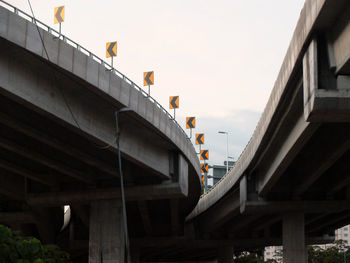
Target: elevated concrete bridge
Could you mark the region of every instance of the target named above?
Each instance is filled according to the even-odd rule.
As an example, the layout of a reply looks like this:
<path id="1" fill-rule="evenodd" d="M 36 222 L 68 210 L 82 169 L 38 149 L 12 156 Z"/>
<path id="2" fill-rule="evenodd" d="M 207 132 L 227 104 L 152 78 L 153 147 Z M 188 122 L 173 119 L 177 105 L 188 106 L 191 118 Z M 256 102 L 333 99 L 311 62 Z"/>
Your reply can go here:
<path id="1" fill-rule="evenodd" d="M 218 258 L 220 262 L 231 262 L 233 251 L 261 249 L 271 245 L 284 245 L 284 263 L 300 263 L 307 262 L 306 244 L 328 243 L 334 239 L 334 230 L 350 223 L 350 181 L 349 177 L 350 147 L 350 1 L 317 0 L 306 0 L 288 50 L 266 107 L 251 139 L 231 171 L 208 193 L 202 196 L 196 207 L 187 218 L 185 236 L 168 242 L 151 238 L 146 244 L 150 247 L 164 247 L 155 255 L 162 260 L 167 261 L 178 259 L 187 260 L 208 260 Z"/>
<path id="2" fill-rule="evenodd" d="M 120 136 L 124 170 L 126 175 L 126 189 L 128 217 L 132 254 L 135 260 L 145 262 L 204 261 L 216 259 L 220 262 L 231 262 L 233 251 L 259 249 L 271 245 L 284 245 L 284 262 L 307 262 L 305 244 L 325 243 L 333 239 L 334 229 L 350 223 L 350 186 L 349 172 L 350 150 L 350 5 L 348 0 L 307 0 L 302 11 L 289 48 L 267 105 L 252 137 L 233 169 L 208 193 L 199 200 L 199 163 L 194 149 L 182 130 L 160 106 L 141 91 L 135 88 L 135 84 L 100 60 L 66 37 L 58 38 L 56 32 L 44 25 L 45 29 L 40 29 L 44 45 L 31 18 L 19 12 L 0 8 L 0 106 L 1 204 L 0 221 L 49 242 L 55 242 L 68 248 L 78 261 L 85 262 L 89 247 L 89 262 L 99 262 L 110 257 L 123 260 L 120 200 L 116 157 L 114 112 L 127 106 L 133 111 L 120 114 L 121 132 Z M 68 227 L 60 231 L 61 206 L 67 204 L 72 206 L 72 219 Z"/>
<path id="3" fill-rule="evenodd" d="M 0 0 L 0 92 L 0 222 L 21 231 L 26 235 L 38 236 L 45 243 L 56 243 L 73 253 L 75 262 L 113 262 L 124 261 L 124 236 L 122 224 L 119 175 L 117 157 L 115 112 L 127 107 L 128 111 L 119 114 L 120 146 L 125 184 L 129 233 L 131 238 L 183 236 L 185 218 L 197 203 L 200 195 L 200 165 L 195 149 L 183 130 L 164 108 L 124 75 L 112 68 L 102 60 L 73 41 L 25 13 Z M 68 227 L 63 229 L 63 205 L 71 205 L 71 219 Z"/>

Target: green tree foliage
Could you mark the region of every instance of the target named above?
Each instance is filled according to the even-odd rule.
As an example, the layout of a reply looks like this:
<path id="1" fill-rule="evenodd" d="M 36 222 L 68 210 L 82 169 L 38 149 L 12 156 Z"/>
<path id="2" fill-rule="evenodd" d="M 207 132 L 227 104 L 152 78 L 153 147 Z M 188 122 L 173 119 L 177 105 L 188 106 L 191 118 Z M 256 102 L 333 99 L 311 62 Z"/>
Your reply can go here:
<path id="1" fill-rule="evenodd" d="M 308 263 L 341 263 L 346 262 L 350 263 L 350 248 L 344 241 L 340 240 L 335 242 L 326 248 L 322 248 L 319 246 L 308 246 Z M 283 256 L 282 251 L 276 251 L 275 256 L 276 260 L 269 260 L 265 261 L 257 256 L 255 253 L 248 253 L 244 252 L 239 255 L 235 257 L 235 263 L 281 263 Z"/>
<path id="2" fill-rule="evenodd" d="M 319 247 L 320 246 L 309 246 L 308 249 L 308 262 L 311 263 L 335 263 L 350 262 L 350 252 L 349 247 L 344 241 L 340 240 L 338 241 L 337 241 L 331 246 L 324 249 Z"/>
<path id="3" fill-rule="evenodd" d="M 51 245 L 42 245 L 38 239 L 34 238 L 25 238 L 13 232 L 10 228 L 0 225 L 0 262 L 3 263 L 70 263 L 69 254 L 59 249 L 59 247 Z"/>
<path id="4" fill-rule="evenodd" d="M 350 251 L 349 247 L 344 241 L 340 240 L 336 241 L 331 245 L 325 248 L 321 248 L 321 247 L 316 245 L 314 246 L 308 246 L 308 263 L 337 263 L 350 262 Z M 283 256 L 281 251 L 277 251 L 275 255 L 278 259 L 277 262 L 282 262 L 282 260 Z"/>
<path id="5" fill-rule="evenodd" d="M 235 257 L 234 262 L 237 263 L 265 263 L 265 261 L 258 256 L 257 255 L 256 253 L 250 253 L 244 252 L 239 255 Z"/>

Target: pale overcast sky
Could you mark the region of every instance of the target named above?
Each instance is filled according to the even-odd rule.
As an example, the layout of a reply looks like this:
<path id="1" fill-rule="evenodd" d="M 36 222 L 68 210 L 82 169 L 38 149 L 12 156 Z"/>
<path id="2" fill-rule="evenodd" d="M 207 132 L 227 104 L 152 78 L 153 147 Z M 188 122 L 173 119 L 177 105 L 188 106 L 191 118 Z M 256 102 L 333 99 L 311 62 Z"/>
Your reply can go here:
<path id="1" fill-rule="evenodd" d="M 65 4 L 65 21 L 62 25 L 62 32 L 66 35 L 102 58 L 105 58 L 105 42 L 118 41 L 118 55 L 114 62 L 115 67 L 141 86 L 144 71 L 155 71 L 155 84 L 151 89 L 151 95 L 167 109 L 170 95 L 180 95 L 180 107 L 177 111 L 177 119 L 184 128 L 184 120 L 186 116 L 197 116 L 197 127 L 192 133 L 205 133 L 205 145 L 201 148 L 210 150 L 210 164 L 222 164 L 226 155 L 226 136 L 216 133 L 220 130 L 229 131 L 229 155 L 237 158 L 249 140 L 267 101 L 280 68 L 302 8 L 304 0 L 189 0 L 132 0 L 126 1 L 106 0 L 102 1 L 92 0 L 31 0 L 36 18 L 57 29 L 58 25 L 53 25 L 53 8 Z M 27 0 L 7 0 L 13 5 L 30 13 Z"/>

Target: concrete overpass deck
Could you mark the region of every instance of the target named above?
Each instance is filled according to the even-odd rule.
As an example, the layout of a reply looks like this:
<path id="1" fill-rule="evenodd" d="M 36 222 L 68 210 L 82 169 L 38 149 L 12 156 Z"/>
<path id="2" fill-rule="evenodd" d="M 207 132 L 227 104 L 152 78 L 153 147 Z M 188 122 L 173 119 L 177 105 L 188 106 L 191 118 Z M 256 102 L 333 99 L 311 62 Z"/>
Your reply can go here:
<path id="1" fill-rule="evenodd" d="M 217 258 L 229 263 L 233 251 L 261 249 L 265 246 L 284 244 L 285 253 L 284 262 L 305 262 L 306 256 L 305 244 L 312 244 L 330 242 L 334 236 L 334 229 L 350 223 L 349 177 L 350 147 L 349 141 L 350 123 L 350 8 L 349 1 L 307 0 L 302 11 L 280 71 L 267 104 L 252 137 L 235 165 L 221 181 L 206 194 L 201 197 L 196 207 L 187 218 L 185 238 L 162 243 L 164 250 L 159 253 L 159 257 L 166 261 L 175 257 L 187 260 L 205 260 Z M 160 245 L 158 240 L 150 239 L 148 243 L 150 247 Z"/>
<path id="2" fill-rule="evenodd" d="M 47 243 L 57 243 L 64 246 L 85 262 L 90 248 L 90 262 L 98 261 L 103 253 L 105 258 L 123 255 L 123 237 L 121 216 L 119 176 L 117 158 L 115 111 L 126 107 L 130 110 L 119 115 L 120 134 L 120 147 L 125 180 L 129 231 L 131 238 L 155 237 L 166 237 L 183 234 L 184 218 L 194 207 L 200 196 L 200 165 L 195 149 L 186 134 L 165 109 L 127 77 L 81 46 L 53 29 L 5 2 L 0 0 L 0 103 L 0 222 L 21 230 L 24 234 L 37 236 Z M 72 218 L 70 226 L 62 231 L 63 205 L 70 205 L 72 209 Z"/>

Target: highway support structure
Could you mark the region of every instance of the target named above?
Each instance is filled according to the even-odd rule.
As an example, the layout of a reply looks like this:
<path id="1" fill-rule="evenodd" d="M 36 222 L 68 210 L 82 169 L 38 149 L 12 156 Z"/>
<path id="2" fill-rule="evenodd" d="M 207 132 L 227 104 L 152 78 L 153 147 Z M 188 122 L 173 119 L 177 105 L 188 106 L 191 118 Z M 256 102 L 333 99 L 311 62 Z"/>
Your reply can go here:
<path id="1" fill-rule="evenodd" d="M 218 256 L 217 261 L 219 263 L 229 263 L 233 262 L 233 254 L 234 250 L 232 246 L 225 246 L 220 248 L 219 248 L 218 252 Z"/>
<path id="2" fill-rule="evenodd" d="M 305 243 L 304 217 L 304 214 L 300 212 L 294 213 L 288 213 L 283 216 L 283 263 L 307 263 L 307 251 Z"/>
<path id="3" fill-rule="evenodd" d="M 120 216 L 120 175 L 116 161 L 115 124 L 114 111 L 127 107 L 133 110 L 120 116 L 120 148 L 122 159 L 129 226 L 133 226 L 130 237 L 169 235 L 181 235 L 183 231 L 184 217 L 193 209 L 200 195 L 200 166 L 194 147 L 180 128 L 163 109 L 137 88 L 134 83 L 125 77 L 106 70 L 106 64 L 70 41 L 55 39 L 51 33 L 35 26 L 32 19 L 27 20 L 4 8 L 0 7 L 0 162 L 0 223 L 22 230 L 23 235 L 37 237 L 47 244 L 57 244 L 70 252 L 75 262 L 95 262 L 106 262 L 113 257 L 113 262 L 124 262 L 122 231 L 114 227 L 122 223 Z M 72 221 L 62 229 L 64 205 L 71 205 Z"/>
<path id="4" fill-rule="evenodd" d="M 125 241 L 124 236 L 123 226 L 122 205 L 120 200 L 113 199 L 115 200 L 110 200 L 96 201 L 91 204 L 90 214 L 89 235 L 89 263 L 98 263 L 102 262 L 107 263 L 120 263 L 124 262 Z"/>

